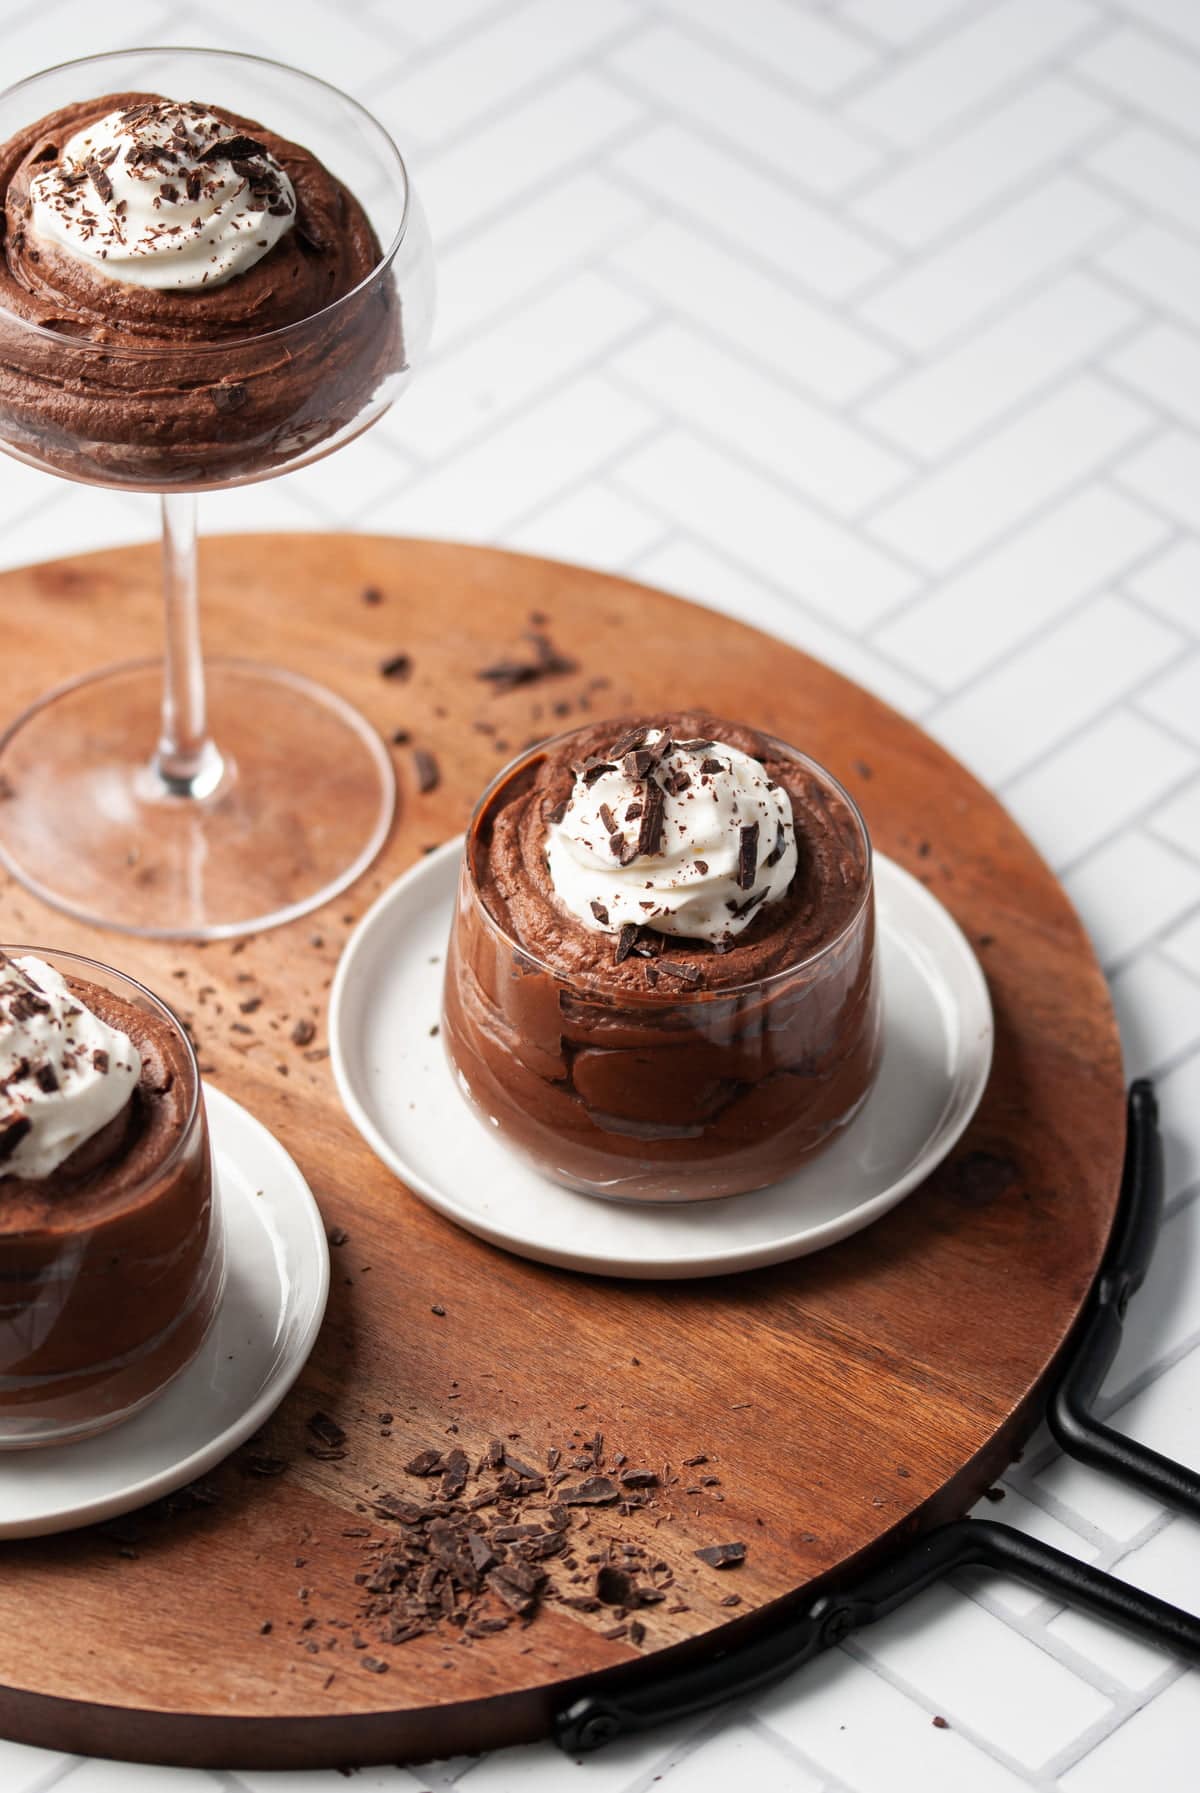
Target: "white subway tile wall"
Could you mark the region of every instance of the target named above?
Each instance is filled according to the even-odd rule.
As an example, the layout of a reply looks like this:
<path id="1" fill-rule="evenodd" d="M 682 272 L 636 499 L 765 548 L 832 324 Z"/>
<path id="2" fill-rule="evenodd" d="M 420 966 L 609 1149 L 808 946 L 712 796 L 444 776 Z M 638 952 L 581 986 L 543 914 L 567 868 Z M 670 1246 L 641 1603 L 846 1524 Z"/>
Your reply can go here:
<path id="1" fill-rule="evenodd" d="M 1104 1398 L 1138 1437 L 1196 1461 L 1200 1394 L 1200 8 L 1183 0 L 492 0 L 294 0 L 283 54 L 348 87 L 387 121 L 407 152 L 438 242 L 440 295 L 435 354 L 408 397 L 366 439 L 304 473 L 203 501 L 206 529 L 366 527 L 489 541 L 627 572 L 753 622 L 821 656 L 923 723 L 997 790 L 1065 881 L 1111 978 L 1130 1072 L 1159 1079 L 1170 1220 Z M 1200 1681 L 1169 1656 L 999 1577 L 966 1573 L 757 1698 L 575 1766 L 545 1745 L 401 1771 L 219 1774 L 130 1768 L 0 1743 L 3 1793 L 336 1793 L 445 1793 L 651 1793 L 783 1793 L 1122 1793 L 1134 1781 L 1164 1793 L 1195 1787 Z M 982 1511 L 1200 1609 L 1200 1535 L 1157 1503 L 1060 1457 L 1043 1430 Z M 230 0 L 131 0 L 117 21 L 79 0 L 10 0 L 5 9 L 5 78 L 123 41 L 203 42 L 279 54 L 265 11 Z M 153 534 L 151 502 L 59 483 L 7 460 L 0 467 L 0 561 L 11 565 Z"/>

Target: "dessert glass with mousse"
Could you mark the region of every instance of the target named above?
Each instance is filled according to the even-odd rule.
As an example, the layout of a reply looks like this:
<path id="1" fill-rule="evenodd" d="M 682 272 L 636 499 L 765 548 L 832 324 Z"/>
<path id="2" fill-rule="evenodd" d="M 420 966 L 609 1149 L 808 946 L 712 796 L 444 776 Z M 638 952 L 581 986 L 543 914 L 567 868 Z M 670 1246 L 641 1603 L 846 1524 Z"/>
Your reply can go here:
<path id="1" fill-rule="evenodd" d="M 197 1354 L 220 1303 L 225 1263 L 199 1073 L 190 1043 L 172 1012 L 132 979 L 75 954 L 12 947 L 0 952 L 0 1449 L 14 1449 L 87 1437 L 131 1415 L 161 1392 Z"/>
<path id="2" fill-rule="evenodd" d="M 774 1184 L 830 1143 L 865 1101 L 877 1068 L 880 1032 L 871 853 L 865 825 L 851 798 L 828 772 L 794 748 L 753 729 L 697 712 L 589 725 L 536 746 L 503 770 L 483 795 L 469 827 L 446 972 L 442 1032 L 461 1085 L 481 1113 L 550 1178 L 577 1190 L 618 1200 L 674 1202 L 730 1196 Z"/>
<path id="3" fill-rule="evenodd" d="M 40 897 L 81 918 L 146 936 L 225 937 L 300 915 L 343 888 L 374 857 L 390 823 L 396 793 L 390 759 L 376 733 L 338 696 L 309 680 L 249 658 L 203 662 L 197 620 L 195 492 L 256 482 L 306 465 L 345 444 L 378 419 L 399 393 L 429 340 L 434 269 L 428 231 L 401 157 L 384 128 L 352 100 L 317 79 L 263 59 L 203 50 L 121 51 L 46 70 L 0 95 L 0 447 L 29 464 L 74 481 L 162 495 L 165 656 L 82 674 L 33 703 L 0 737 L 0 859 Z M 116 589 L 104 595 L 118 640 L 126 596 Z M 254 609 L 267 592 L 239 593 L 251 642 Z M 75 673 L 65 631 L 55 665 Z"/>

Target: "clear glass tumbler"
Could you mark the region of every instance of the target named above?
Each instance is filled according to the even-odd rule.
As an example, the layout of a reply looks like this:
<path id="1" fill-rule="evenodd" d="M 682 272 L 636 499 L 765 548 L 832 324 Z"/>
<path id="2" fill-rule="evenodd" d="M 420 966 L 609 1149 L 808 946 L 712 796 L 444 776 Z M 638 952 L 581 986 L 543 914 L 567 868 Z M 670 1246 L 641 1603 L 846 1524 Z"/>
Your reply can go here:
<path id="1" fill-rule="evenodd" d="M 142 1110 L 135 1114 L 126 1156 L 89 1174 L 37 1181 L 0 1177 L 0 1451 L 85 1438 L 125 1419 L 156 1397 L 196 1357 L 216 1313 L 224 1283 L 225 1259 L 199 1071 L 191 1044 L 173 1012 L 147 989 L 118 971 L 78 955 L 26 946 L 5 947 L 8 956 L 34 955 L 59 972 L 84 1003 L 124 1032 L 144 1023 L 155 1065 L 182 1085 L 169 1128 L 160 1142 Z"/>
<path id="2" fill-rule="evenodd" d="M 441 1033 L 460 1082 L 480 1113 L 552 1180 L 585 1193 L 623 1201 L 685 1202 L 737 1195 L 776 1183 L 830 1143 L 865 1101 L 877 1068 L 880 1040 L 871 849 L 864 822 L 851 797 L 827 770 L 782 742 L 769 741 L 842 814 L 862 882 L 861 895 L 847 923 L 817 951 L 752 983 L 682 990 L 663 979 L 643 992 L 607 988 L 602 978 L 566 973 L 532 953 L 500 924 L 486 903 L 482 876 L 495 809 L 530 787 L 546 754 L 572 741 L 570 733 L 519 756 L 488 786 L 469 825 L 447 965 Z"/>
<path id="3" fill-rule="evenodd" d="M 204 660 L 199 640 L 195 492 L 252 483 L 304 466 L 348 443 L 378 419 L 399 394 L 428 343 L 434 306 L 433 256 L 428 230 L 401 156 L 385 130 L 357 103 L 319 79 L 265 59 L 208 50 L 163 48 L 113 52 L 52 68 L 0 93 L 0 144 L 60 107 L 110 94 L 144 93 L 220 106 L 308 149 L 361 203 L 379 240 L 380 260 L 358 287 L 310 317 L 269 332 L 216 342 L 100 341 L 77 333 L 69 316 L 34 324 L 0 300 L 0 447 L 28 464 L 74 481 L 162 494 L 165 642 L 164 657 L 86 673 L 31 704 L 0 736 L 0 861 L 42 899 L 89 922 L 142 936 L 203 939 L 233 936 L 293 919 L 333 896 L 368 866 L 386 837 L 396 802 L 394 772 L 380 737 L 340 696 L 299 675 L 249 658 Z M 199 392 L 211 406 L 211 427 L 192 442 L 176 428 L 180 399 Z M 245 593 L 248 641 L 255 607 L 288 599 L 266 587 Z M 88 395 L 75 425 L 54 399 L 63 389 Z"/>

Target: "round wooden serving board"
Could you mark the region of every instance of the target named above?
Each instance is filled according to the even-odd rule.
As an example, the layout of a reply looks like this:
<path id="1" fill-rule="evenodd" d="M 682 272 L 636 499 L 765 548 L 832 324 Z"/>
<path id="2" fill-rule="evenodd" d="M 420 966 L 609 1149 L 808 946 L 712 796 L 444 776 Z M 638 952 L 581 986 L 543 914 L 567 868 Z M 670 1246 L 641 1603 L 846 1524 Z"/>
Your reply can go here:
<path id="1" fill-rule="evenodd" d="M 10 884 L 3 889 L 0 937 L 91 952 L 142 977 L 188 1017 L 209 1076 L 275 1131 L 309 1178 L 330 1228 L 342 1228 L 325 1328 L 300 1383 L 253 1448 L 288 1461 L 278 1477 L 250 1474 L 244 1450 L 211 1480 L 213 1500 L 106 1529 L 0 1546 L 0 1735 L 64 1749 L 172 1763 L 262 1767 L 422 1759 L 532 1738 L 585 1678 L 737 1639 L 773 1604 L 860 1569 L 903 1535 L 963 1511 L 1010 1460 L 1036 1420 L 1044 1384 L 1076 1321 L 1115 1213 L 1123 1142 L 1122 1079 L 1114 1016 L 1087 938 L 1058 883 L 998 803 L 920 730 L 832 671 L 748 627 L 620 579 L 490 550 L 384 538 L 303 535 L 209 540 L 201 555 L 208 651 L 253 654 L 328 682 L 390 737 L 399 728 L 400 817 L 383 857 L 358 886 L 318 915 L 232 946 L 145 945 L 70 924 Z M 763 726 L 824 760 L 856 793 L 877 844 L 930 885 L 978 948 L 998 1024 L 994 1073 L 980 1112 L 950 1162 L 887 1218 L 838 1247 L 772 1270 L 704 1282 L 653 1284 L 583 1278 L 513 1258 L 461 1232 L 411 1197 L 371 1155 L 340 1109 L 324 1051 L 326 991 L 347 933 L 372 899 L 426 848 L 460 830 L 485 779 L 526 740 L 580 720 L 590 714 L 697 705 Z M 548 1602 L 531 1623 L 466 1642 L 452 1626 L 402 1645 L 352 1646 L 363 1598 L 364 1528 L 388 1535 L 370 1508 L 380 1490 L 429 1493 L 400 1467 L 422 1447 L 462 1445 L 474 1461 L 494 1435 L 534 1465 L 574 1431 L 605 1434 L 607 1451 L 678 1477 L 641 1513 L 593 1509 L 578 1560 L 613 1537 L 646 1546 L 675 1573 L 670 1599 L 643 1611 L 644 1642 L 604 1636 L 615 1617 Z M 158 552 L 148 546 L 50 563 L 0 575 L 5 634 L 0 690 L 5 717 L 64 677 L 158 648 Z M 503 657 L 530 657 L 527 629 L 542 626 L 579 669 L 497 695 L 476 674 Z M 347 1432 L 343 1457 L 313 1456 L 312 1412 L 329 1413 Z M 731 1539 L 748 1543 L 744 1565 L 718 1574 L 693 1553 Z M 441 783 L 420 794 L 413 748 L 436 755 Z M 412 658 L 408 680 L 383 679 L 380 662 L 403 651 Z M 305 1017 L 318 1031 L 303 1047 L 290 1032 Z M 588 1591 L 551 1563 L 562 1593 Z"/>

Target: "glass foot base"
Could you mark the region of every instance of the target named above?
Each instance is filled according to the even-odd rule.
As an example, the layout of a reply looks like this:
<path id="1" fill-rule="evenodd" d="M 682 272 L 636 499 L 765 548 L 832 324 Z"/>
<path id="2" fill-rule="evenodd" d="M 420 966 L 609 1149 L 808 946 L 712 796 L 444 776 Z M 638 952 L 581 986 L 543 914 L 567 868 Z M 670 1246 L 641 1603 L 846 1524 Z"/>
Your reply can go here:
<path id="1" fill-rule="evenodd" d="M 358 713 L 332 693 L 301 677 L 252 662 L 215 660 L 206 663 L 209 725 L 224 764 L 214 789 L 202 799 L 170 795 L 149 764 L 161 723 L 162 667 L 158 661 L 115 667 L 61 687 L 24 712 L 0 739 L 0 860 L 17 879 L 46 903 L 94 925 L 148 938 L 225 939 L 290 921 L 329 900 L 367 868 L 386 838 L 395 807 L 395 775 L 384 744 Z"/>

